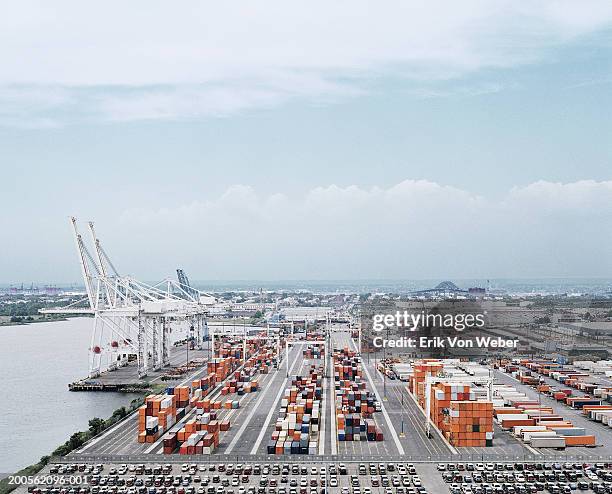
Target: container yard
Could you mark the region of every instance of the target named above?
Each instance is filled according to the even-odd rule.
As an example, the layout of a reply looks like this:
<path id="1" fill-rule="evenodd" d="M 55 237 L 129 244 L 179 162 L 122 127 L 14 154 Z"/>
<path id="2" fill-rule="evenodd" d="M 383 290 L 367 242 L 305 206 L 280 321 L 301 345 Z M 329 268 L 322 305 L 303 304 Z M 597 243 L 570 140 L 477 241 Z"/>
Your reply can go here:
<path id="1" fill-rule="evenodd" d="M 612 420 L 612 406 L 600 395 L 593 400 L 597 388 L 581 388 L 580 383 L 595 384 L 586 370 L 561 368 L 541 362 L 499 362 L 491 366 L 459 359 L 404 359 L 395 357 L 382 360 L 358 353 L 358 345 L 347 325 L 336 325 L 324 331 L 268 338 L 264 330 L 245 345 L 237 336 L 216 336 L 213 358 L 182 381 L 146 398 L 145 404 L 132 415 L 66 457 L 76 462 L 111 463 L 113 458 L 143 462 L 152 457 L 159 463 L 195 462 L 218 465 L 232 457 L 233 466 L 264 458 L 268 465 L 316 461 L 333 458 L 355 471 L 360 477 L 359 461 L 380 463 L 408 461 L 427 472 L 426 459 L 446 462 L 454 458 L 477 462 L 517 456 L 533 462 L 588 455 L 612 455 L 609 437 Z"/>
<path id="2" fill-rule="evenodd" d="M 238 336 L 217 336 L 215 344 L 215 356 L 197 374 L 157 395 L 149 397 L 133 423 L 129 418 L 112 430 L 95 439 L 75 453 L 78 457 L 105 454 L 159 454 L 163 457 L 224 454 L 314 457 L 324 454 L 343 456 L 359 455 L 392 457 L 398 455 L 498 455 L 502 454 L 555 456 L 575 451 L 579 454 L 612 451 L 602 430 L 609 431 L 612 420 L 612 407 L 602 398 L 593 399 L 575 386 L 553 380 L 569 375 L 552 364 L 529 368 L 526 362 L 506 362 L 492 367 L 459 359 L 388 359 L 384 361 L 358 354 L 358 345 L 348 327 L 337 324 L 327 334 L 321 330 L 277 339 L 247 341 L 245 362 L 244 344 Z M 592 384 L 587 377 L 569 373 L 575 381 Z M 540 382 L 538 368 L 548 372 Z"/>
<path id="3" fill-rule="evenodd" d="M 550 360 L 518 359 L 493 362 L 491 366 L 456 358 L 441 359 L 379 358 L 371 354 L 360 355 L 354 333 L 343 324 L 299 334 L 261 331 L 246 336 L 217 334 L 211 345 L 210 358 L 164 390 L 148 397 L 136 413 L 69 455 L 76 461 L 110 461 L 114 458 L 156 458 L 160 461 L 220 461 L 224 458 L 267 458 L 282 462 L 332 457 L 348 462 L 361 458 L 398 460 L 405 457 L 416 463 L 426 458 L 465 458 L 475 461 L 512 456 L 551 458 L 612 454 L 608 432 L 612 424 L 612 403 L 608 402 L 609 391 L 602 365 L 562 365 Z"/>
<path id="4" fill-rule="evenodd" d="M 130 335 L 107 342 L 97 333 L 91 350 L 90 377 L 97 380 L 132 372 L 131 382 L 146 383 L 155 389 L 138 409 L 68 454 L 75 461 L 110 461 L 114 458 L 154 458 L 158 461 L 212 461 L 232 457 L 245 463 L 247 458 L 266 458 L 268 462 L 307 461 L 325 458 L 336 460 L 411 458 L 415 463 L 423 459 L 455 457 L 474 459 L 509 457 L 540 458 L 583 457 L 612 455 L 612 380 L 612 361 L 607 360 L 531 358 L 463 354 L 424 358 L 406 349 L 378 348 L 364 337 L 360 310 L 368 305 L 367 301 L 324 295 L 313 296 L 304 307 L 295 307 L 303 294 L 287 297 L 284 308 L 261 301 L 262 292 L 247 301 L 243 294 L 232 294 L 226 302 L 216 303 L 213 297 L 190 287 L 182 281 L 167 280 L 166 292 L 122 277 L 117 287 L 100 278 L 100 286 L 110 293 L 130 293 L 124 298 L 99 297 L 107 302 L 103 311 L 93 308 L 101 326 L 111 325 L 113 316 L 131 322 Z M 215 324 L 206 323 L 213 305 L 219 317 Z M 131 347 L 115 362 L 113 358 L 121 345 Z M 104 357 L 109 359 L 111 372 L 104 371 Z M 83 245 L 72 220 L 79 250 Z M 427 303 L 416 303 L 420 312 Z"/>

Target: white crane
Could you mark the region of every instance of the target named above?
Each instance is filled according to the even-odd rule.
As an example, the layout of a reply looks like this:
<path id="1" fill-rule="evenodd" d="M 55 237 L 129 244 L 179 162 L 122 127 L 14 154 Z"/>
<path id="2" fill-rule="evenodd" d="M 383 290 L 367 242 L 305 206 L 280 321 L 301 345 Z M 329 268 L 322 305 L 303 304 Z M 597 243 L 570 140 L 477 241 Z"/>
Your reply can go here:
<path id="1" fill-rule="evenodd" d="M 156 370 L 169 363 L 169 333 L 174 322 L 188 321 L 194 329 L 198 346 L 202 343 L 208 308 L 201 300 L 211 301 L 212 297 L 192 288 L 187 291 L 181 283 L 168 279 L 154 286 L 148 285 L 128 276 L 120 276 L 104 250 L 95 232 L 93 222 L 88 223 L 92 242 L 95 249 L 95 256 L 91 255 L 78 229 L 76 218 L 70 217 L 87 297 L 63 308 L 41 309 L 42 313 L 81 314 L 92 314 L 94 317 L 90 351 L 89 377 L 97 377 L 102 369 L 105 356 L 107 369 L 117 364 L 118 350 L 119 345 L 129 348 L 128 353 L 137 355 L 138 377 L 144 377 L 151 369 Z"/>

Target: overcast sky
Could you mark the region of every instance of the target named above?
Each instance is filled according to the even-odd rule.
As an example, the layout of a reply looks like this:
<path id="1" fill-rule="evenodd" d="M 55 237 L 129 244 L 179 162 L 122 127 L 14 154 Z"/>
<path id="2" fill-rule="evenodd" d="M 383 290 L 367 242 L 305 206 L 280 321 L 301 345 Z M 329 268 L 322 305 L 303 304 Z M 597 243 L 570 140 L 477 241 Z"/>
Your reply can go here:
<path id="1" fill-rule="evenodd" d="M 395 278 L 612 277 L 612 1 L 453 1 L 223 2 L 181 1 L 33 2 L 27 0 L 4 5 L 0 19 L 0 168 L 2 180 L 0 282 L 75 282 L 81 280 L 67 216 L 94 221 L 103 244 L 120 271 L 147 280 L 161 279 L 181 265 L 194 280 Z"/>

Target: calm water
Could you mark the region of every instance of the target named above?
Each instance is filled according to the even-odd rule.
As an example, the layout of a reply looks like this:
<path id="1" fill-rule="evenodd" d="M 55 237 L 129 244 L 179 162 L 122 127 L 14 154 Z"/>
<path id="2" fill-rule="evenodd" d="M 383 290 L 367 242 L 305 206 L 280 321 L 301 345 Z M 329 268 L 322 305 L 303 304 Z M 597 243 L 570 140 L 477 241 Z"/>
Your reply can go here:
<path id="1" fill-rule="evenodd" d="M 78 318 L 64 321 L 15 326 L 0 327 L 0 370 L 2 405 L 0 409 L 0 475 L 13 472 L 38 460 L 41 456 L 48 454 L 65 441 L 77 430 L 87 430 L 90 417 L 108 418 L 115 409 L 128 404 L 136 395 L 116 393 L 73 393 L 68 391 L 67 383 L 86 376 L 88 371 L 88 350 L 93 319 L 87 318 Z"/>

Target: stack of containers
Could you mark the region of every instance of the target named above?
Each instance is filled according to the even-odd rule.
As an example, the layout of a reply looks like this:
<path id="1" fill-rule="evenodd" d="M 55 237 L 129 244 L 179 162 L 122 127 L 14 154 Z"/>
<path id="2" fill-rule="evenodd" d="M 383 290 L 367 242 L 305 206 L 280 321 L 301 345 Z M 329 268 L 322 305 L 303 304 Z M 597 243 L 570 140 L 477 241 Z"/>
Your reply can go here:
<path id="1" fill-rule="evenodd" d="M 436 376 L 443 370 L 443 363 L 436 359 L 423 359 L 413 364 L 413 374 L 410 378 L 409 383 L 409 391 L 416 395 L 418 402 L 422 408 L 425 408 L 425 379 L 427 375 Z"/>
<path id="2" fill-rule="evenodd" d="M 371 417 L 375 410 L 375 398 L 374 394 L 366 390 L 366 383 L 363 379 L 360 357 L 354 352 L 345 348 L 340 350 L 335 349 L 333 354 L 335 392 L 335 404 L 338 441 L 380 441 L 384 439 L 382 431 Z"/>
<path id="3" fill-rule="evenodd" d="M 570 397 L 566 398 L 565 403 L 574 408 L 581 409 L 585 406 L 596 406 L 602 404 L 601 400 L 596 398 L 591 398 L 587 396 L 581 397 Z"/>
<path id="4" fill-rule="evenodd" d="M 228 400 L 223 403 L 223 408 L 226 409 L 230 410 L 233 409 L 238 409 L 239 407 L 239 401 L 237 400 Z"/>
<path id="5" fill-rule="evenodd" d="M 601 406 L 583 406 L 583 413 L 589 417 L 590 419 L 608 426 L 612 428 L 612 407 L 603 405 Z"/>
<path id="6" fill-rule="evenodd" d="M 384 441 L 384 436 L 382 430 L 378 427 L 373 419 L 364 419 L 358 414 L 337 414 L 338 436 L 338 441 Z"/>
<path id="7" fill-rule="evenodd" d="M 176 398 L 176 404 L 177 408 L 188 408 L 190 404 L 190 395 L 191 389 L 187 386 L 177 386 L 172 389 L 172 393 Z"/>
<path id="8" fill-rule="evenodd" d="M 222 407 L 222 402 L 219 400 L 204 399 L 197 402 L 196 405 L 196 414 L 200 414 L 214 410 L 220 410 Z"/>
<path id="9" fill-rule="evenodd" d="M 303 357 L 310 359 L 320 359 L 324 358 L 325 354 L 324 349 L 324 342 L 319 344 L 311 344 L 307 345 L 303 352 Z"/>
<path id="10" fill-rule="evenodd" d="M 239 402 L 235 400 L 227 400 L 224 404 L 219 400 L 212 400 L 204 398 L 212 392 L 218 382 L 228 377 L 239 364 L 240 354 L 236 354 L 237 348 L 222 345 L 230 356 L 209 360 L 208 365 L 208 376 L 192 381 L 192 393 L 188 386 L 179 386 L 167 389 L 167 393 L 173 401 L 174 414 L 167 412 L 163 406 L 156 404 L 159 400 L 154 396 L 147 398 L 147 402 L 139 413 L 142 417 L 139 422 L 142 426 L 139 442 L 154 442 L 164 431 L 168 429 L 192 407 L 196 407 L 196 417 L 185 424 L 183 428 L 176 432 L 166 434 L 163 439 L 163 454 L 171 454 L 179 447 L 179 454 L 212 454 L 219 443 L 219 433 L 230 429 L 230 420 L 217 420 L 216 410 L 225 409 L 235 409 L 239 407 Z M 251 392 L 258 389 L 258 382 L 254 378 L 255 372 L 267 373 L 275 353 L 273 346 L 246 360 L 243 372 L 235 372 L 234 379 L 230 384 L 235 386 L 238 393 Z M 252 350 L 253 345 L 249 345 L 247 352 Z"/>
<path id="11" fill-rule="evenodd" d="M 192 388 L 194 392 L 198 389 L 202 391 L 201 395 L 204 396 L 208 395 L 212 390 L 217 382 L 216 374 L 210 372 L 206 377 L 192 381 Z"/>
<path id="12" fill-rule="evenodd" d="M 453 446 L 462 447 L 481 447 L 493 445 L 493 402 L 461 401 L 451 401 L 449 411 L 448 424 L 449 422 L 449 431 L 445 433 L 448 440 Z"/>
<path id="13" fill-rule="evenodd" d="M 431 384 L 430 407 L 430 418 L 435 425 L 454 446 L 466 446 L 479 447 L 492 446 L 493 440 L 493 402 L 484 400 L 484 390 L 474 388 L 467 382 L 439 382 Z M 456 380 L 461 379 L 470 380 L 470 376 L 483 377 L 488 375 L 488 369 L 478 364 L 449 360 L 424 359 L 413 363 L 414 372 L 410 380 L 409 389 L 413 394 L 422 408 L 426 409 L 426 376 L 438 376 L 442 372 Z"/>
<path id="14" fill-rule="evenodd" d="M 212 454 L 219 443 L 220 432 L 230 430 L 230 420 L 219 420 L 216 413 L 217 412 L 201 413 L 194 418 L 185 423 L 184 427 L 177 432 L 174 438 L 168 440 L 174 440 L 175 446 L 179 443 L 179 454 Z M 164 453 L 166 451 L 164 442 Z"/>
<path id="15" fill-rule="evenodd" d="M 291 388 L 285 389 L 279 413 L 271 439 L 267 446 L 268 454 L 316 454 L 317 450 L 322 391 L 322 366 L 311 366 L 308 376 L 297 376 L 291 380 Z"/>
<path id="16" fill-rule="evenodd" d="M 248 359 L 245 365 L 245 369 L 254 368 L 261 374 L 267 374 L 277 357 L 277 348 L 276 344 L 268 344 L 260 350 L 258 354 L 253 356 Z"/>
<path id="17" fill-rule="evenodd" d="M 163 454 L 172 454 L 176 449 L 178 445 L 176 433 L 168 433 L 163 440 Z"/>
<path id="18" fill-rule="evenodd" d="M 218 356 L 224 358 L 234 358 L 239 360 L 243 358 L 243 346 L 242 342 L 236 343 L 231 342 L 231 343 L 226 342 L 218 344 L 217 353 Z M 247 347 L 247 353 L 249 350 Z"/>
<path id="19" fill-rule="evenodd" d="M 219 434 L 220 426 L 218 420 L 209 420 L 208 423 L 204 424 L 194 419 L 186 423 L 184 427 L 176 433 L 177 440 L 180 444 L 179 449 L 179 454 L 183 455 L 204 454 L 212 454 L 214 450 L 219 444 Z"/>
<path id="20" fill-rule="evenodd" d="M 244 370 L 234 372 L 233 379 L 229 380 L 226 385 L 222 388 L 221 393 L 223 395 L 237 393 L 240 397 L 246 393 L 257 391 L 258 387 L 258 382 L 255 377 L 257 370 L 255 367 L 246 368 L 246 365 Z"/>
<path id="21" fill-rule="evenodd" d="M 430 417 L 433 423 L 443 432 L 449 432 L 447 417 L 448 417 L 450 405 L 452 401 L 474 401 L 476 397 L 469 384 L 454 383 L 450 384 L 446 383 L 439 383 L 431 387 L 431 398 Z"/>
<path id="22" fill-rule="evenodd" d="M 233 357 L 229 357 L 225 358 L 217 358 L 209 360 L 208 364 L 208 372 L 216 374 L 216 380 L 221 381 L 228 377 L 231 372 L 233 372 L 238 365 L 238 360 Z"/>
<path id="23" fill-rule="evenodd" d="M 167 430 L 175 424 L 177 419 L 177 395 L 150 395 L 145 400 L 145 404 L 139 408 L 138 415 L 139 420 L 138 422 L 139 426 L 138 443 L 153 443 Z"/>
<path id="24" fill-rule="evenodd" d="M 216 374 L 212 373 L 204 378 L 192 381 L 192 396 L 190 400 L 191 407 L 202 407 L 201 403 L 204 398 L 213 391 L 215 386 L 217 382 Z"/>

